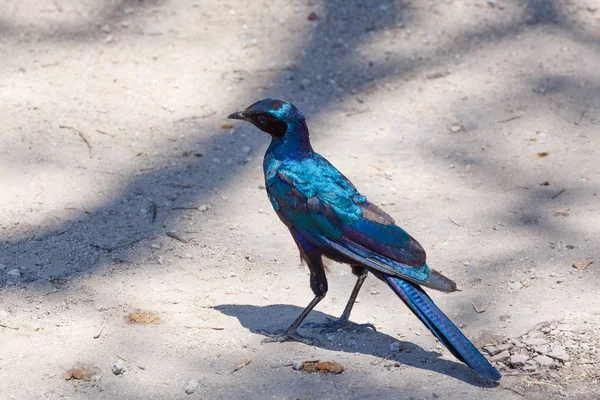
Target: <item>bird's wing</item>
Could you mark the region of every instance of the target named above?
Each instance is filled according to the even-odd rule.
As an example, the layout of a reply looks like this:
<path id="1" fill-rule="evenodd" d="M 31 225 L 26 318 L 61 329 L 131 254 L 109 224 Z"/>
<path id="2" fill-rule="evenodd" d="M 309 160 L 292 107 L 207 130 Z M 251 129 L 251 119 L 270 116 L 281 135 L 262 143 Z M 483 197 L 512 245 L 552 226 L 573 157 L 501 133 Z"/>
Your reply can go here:
<path id="1" fill-rule="evenodd" d="M 431 270 L 425 263 L 425 252 L 418 242 L 405 231 L 396 225 L 392 218 L 373 204 L 368 202 L 345 177 L 326 160 L 321 157 L 302 163 L 286 163 L 280 166 L 271 179 L 267 179 L 269 195 L 278 206 L 280 216 L 301 231 L 305 236 L 318 245 L 341 254 L 347 259 L 375 269 L 388 275 L 400 277 L 441 290 L 450 291 L 455 290 L 454 283 Z"/>

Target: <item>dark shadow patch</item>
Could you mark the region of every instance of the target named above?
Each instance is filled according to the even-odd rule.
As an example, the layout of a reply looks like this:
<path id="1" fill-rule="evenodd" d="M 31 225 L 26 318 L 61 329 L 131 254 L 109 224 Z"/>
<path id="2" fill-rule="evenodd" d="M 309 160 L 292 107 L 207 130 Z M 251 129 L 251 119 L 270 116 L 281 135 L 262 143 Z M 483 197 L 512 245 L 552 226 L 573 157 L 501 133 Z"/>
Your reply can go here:
<path id="1" fill-rule="evenodd" d="M 494 387 L 498 385 L 482 379 L 468 367 L 461 363 L 440 358 L 440 354 L 436 352 L 430 352 L 410 342 L 400 341 L 386 334 L 369 330 L 368 332 L 352 333 L 348 332 L 336 333 L 336 342 L 340 344 L 329 343 L 322 337 L 318 338 L 319 342 L 314 346 L 333 351 L 366 354 L 396 362 L 416 368 L 432 371 L 449 376 L 469 384 L 480 387 Z M 238 319 L 241 325 L 254 333 L 260 334 L 260 331 L 265 330 L 274 332 L 286 327 L 302 312 L 301 308 L 293 305 L 277 304 L 266 306 L 243 305 L 237 304 L 224 304 L 212 307 L 224 314 Z M 334 317 L 321 312 L 313 310 L 307 319 L 319 322 Z M 399 342 L 400 352 L 394 353 L 390 352 L 390 343 Z M 351 346 L 347 344 L 350 339 L 355 339 L 358 344 Z M 264 344 L 276 346 L 279 344 Z"/>

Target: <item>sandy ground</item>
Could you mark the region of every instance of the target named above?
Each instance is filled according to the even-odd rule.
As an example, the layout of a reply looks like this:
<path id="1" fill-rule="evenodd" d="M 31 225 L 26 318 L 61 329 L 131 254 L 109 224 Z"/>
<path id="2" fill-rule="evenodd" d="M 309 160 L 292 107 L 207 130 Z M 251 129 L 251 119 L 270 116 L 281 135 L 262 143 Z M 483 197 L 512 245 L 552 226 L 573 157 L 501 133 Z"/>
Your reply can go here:
<path id="1" fill-rule="evenodd" d="M 197 1 L 3 0 L 0 18 L 0 327 L 0 398 L 145 399 L 432 399 L 593 398 L 600 395 L 600 299 L 598 294 L 600 259 L 600 136 L 600 1 L 468 1 Z M 456 280 L 462 290 L 450 295 L 430 294 L 476 344 L 495 354 L 505 376 L 497 387 L 484 384 L 448 353 L 390 291 L 372 277 L 367 280 L 351 319 L 374 324 L 379 332 L 304 332 L 322 340 L 318 346 L 290 343 L 262 345 L 256 330 L 285 328 L 312 297 L 307 272 L 286 229 L 275 216 L 264 192 L 261 160 L 269 138 L 247 124 L 224 129 L 226 115 L 268 95 L 290 100 L 306 113 L 315 149 L 330 159 L 366 195 L 389 212 L 427 248 L 429 264 Z M 355 281 L 348 268 L 334 264 L 329 274 L 330 292 L 308 320 L 317 321 L 340 314 Z M 339 362 L 346 370 L 340 375 L 309 374 L 291 369 L 290 362 L 316 359 Z M 129 324 L 127 315 L 140 310 L 160 318 L 147 325 Z M 77 366 L 91 369 L 91 381 L 65 379 L 65 372 Z M 575 258 L 595 261 L 581 271 L 572 267 Z M 552 364 L 545 366 L 531 360 L 548 352 Z"/>

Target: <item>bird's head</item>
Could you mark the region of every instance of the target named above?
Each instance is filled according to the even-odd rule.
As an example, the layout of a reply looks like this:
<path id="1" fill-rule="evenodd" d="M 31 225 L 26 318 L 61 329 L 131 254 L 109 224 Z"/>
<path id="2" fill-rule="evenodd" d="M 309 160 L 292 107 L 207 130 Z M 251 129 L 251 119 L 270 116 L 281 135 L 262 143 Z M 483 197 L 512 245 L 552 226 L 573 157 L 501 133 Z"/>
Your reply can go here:
<path id="1" fill-rule="evenodd" d="M 258 101 L 245 109 L 245 110 L 233 113 L 227 117 L 230 119 L 237 119 L 246 121 L 251 123 L 261 130 L 269 134 L 274 138 L 280 139 L 284 137 L 289 128 L 296 127 L 306 127 L 304 117 L 293 104 L 282 100 L 269 98 Z"/>

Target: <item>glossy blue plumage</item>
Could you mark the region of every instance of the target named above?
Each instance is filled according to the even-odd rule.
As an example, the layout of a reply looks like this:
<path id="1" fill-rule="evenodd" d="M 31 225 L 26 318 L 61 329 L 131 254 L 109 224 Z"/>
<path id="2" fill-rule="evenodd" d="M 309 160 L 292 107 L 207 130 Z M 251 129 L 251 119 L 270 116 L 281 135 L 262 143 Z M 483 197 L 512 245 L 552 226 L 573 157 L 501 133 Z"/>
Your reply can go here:
<path id="1" fill-rule="evenodd" d="M 347 251 L 341 252 L 343 257 L 357 263 L 368 263 L 370 267 L 395 276 L 407 278 L 426 285 L 430 270 L 425 262 L 423 249 L 406 231 L 395 225 L 393 219 L 373 205 L 369 203 L 364 195 L 360 194 L 351 182 L 328 161 L 308 146 L 308 130 L 303 123 L 290 128 L 283 139 L 273 139 L 265 155 L 264 168 L 267 192 L 270 200 L 281 219 L 286 225 L 295 227 L 310 241 L 326 248 L 341 246 Z M 440 287 L 441 290 L 452 291 L 451 284 L 448 288 Z M 420 260 L 417 264 L 412 260 Z M 356 243 L 357 238 L 363 239 Z"/>
<path id="2" fill-rule="evenodd" d="M 500 379 L 501 375 L 485 358 L 477 349 L 435 304 L 427 294 L 418 286 L 410 282 L 396 278 L 387 277 L 386 279 L 389 285 L 409 307 L 414 313 L 451 352 L 454 356 L 468 365 L 481 376 L 489 380 L 496 381 Z"/>
<path id="3" fill-rule="evenodd" d="M 265 155 L 263 164 L 268 197 L 281 220 L 288 226 L 300 250 L 301 255 L 311 269 L 311 286 L 318 299 L 324 297 L 327 290 L 327 283 L 321 258 L 323 256 L 369 270 L 390 286 L 415 314 L 456 357 L 471 367 L 482 377 L 493 380 L 499 379 L 500 375 L 459 330 L 442 312 L 418 285 L 422 285 L 447 292 L 456 290 L 455 283 L 428 267 L 424 250 L 417 241 L 395 223 L 390 216 L 368 201 L 349 180 L 322 156 L 314 152 L 310 144 L 308 129 L 302 115 L 293 105 L 279 100 L 265 99 L 232 116 L 238 119 L 245 119 L 272 135 L 272 141 Z M 295 330 L 305 313 L 289 328 Z"/>

